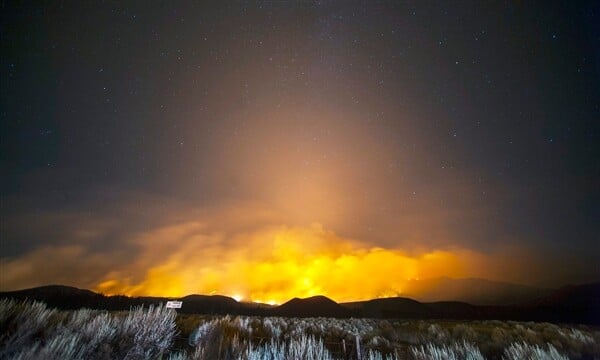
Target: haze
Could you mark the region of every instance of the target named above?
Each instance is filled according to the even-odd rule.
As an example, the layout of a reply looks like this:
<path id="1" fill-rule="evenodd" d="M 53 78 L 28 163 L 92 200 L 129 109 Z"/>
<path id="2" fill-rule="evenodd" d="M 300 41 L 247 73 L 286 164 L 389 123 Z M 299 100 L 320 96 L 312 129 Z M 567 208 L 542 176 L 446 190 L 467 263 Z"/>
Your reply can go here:
<path id="1" fill-rule="evenodd" d="M 472 277 L 551 287 L 598 280 L 600 148 L 598 138 L 600 112 L 598 4 L 593 2 L 531 4 L 475 2 L 356 3 L 342 2 L 260 2 L 248 4 L 127 4 L 74 2 L 37 5 L 5 4 L 2 12 L 1 167 L 0 291 L 50 284 L 66 284 L 113 294 L 178 296 L 195 293 L 227 295 L 246 300 L 279 303 L 296 296 L 326 295 L 340 302 L 404 294 L 408 280 L 446 276 L 454 278 Z"/>

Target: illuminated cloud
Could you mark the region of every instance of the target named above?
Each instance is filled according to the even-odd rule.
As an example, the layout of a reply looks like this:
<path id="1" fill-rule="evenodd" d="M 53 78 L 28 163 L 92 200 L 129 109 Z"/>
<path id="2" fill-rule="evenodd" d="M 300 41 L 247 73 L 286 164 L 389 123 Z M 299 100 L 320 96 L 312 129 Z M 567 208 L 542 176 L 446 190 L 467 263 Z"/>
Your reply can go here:
<path id="1" fill-rule="evenodd" d="M 372 241 L 340 235 L 317 222 L 305 225 L 289 223 L 283 214 L 256 203 L 243 203 L 215 208 L 197 208 L 181 202 L 166 203 L 161 199 L 129 195 L 126 201 L 105 208 L 89 222 L 86 216 L 73 214 L 53 214 L 45 218 L 48 228 L 62 228 L 62 241 L 35 248 L 19 256 L 1 259 L 0 287 L 5 290 L 57 283 L 89 288 L 108 294 L 180 296 L 190 294 L 223 294 L 249 301 L 280 303 L 294 297 L 303 297 L 321 294 L 339 301 L 347 301 L 413 293 L 406 288 L 408 280 L 441 277 L 476 277 L 516 281 L 540 279 L 539 269 L 543 268 L 534 254 L 521 247 L 505 247 L 500 251 L 486 253 L 461 245 L 459 241 L 452 245 L 436 246 L 422 241 L 406 247 L 406 241 L 398 240 L 398 246 L 385 246 Z M 531 278 L 523 277 L 523 264 L 527 264 Z M 48 230 L 41 228 L 40 238 Z M 147 230 L 148 224 L 157 224 Z"/>
<path id="2" fill-rule="evenodd" d="M 255 300 L 274 301 L 320 293 L 342 300 L 407 293 L 406 278 L 439 276 L 476 277 L 552 287 L 600 279 L 598 201 L 597 77 L 594 59 L 589 13 L 572 6 L 521 5 L 481 2 L 457 2 L 444 11 L 421 1 L 409 6 L 391 1 L 372 6 L 347 2 L 251 2 L 238 6 L 225 2 L 188 2 L 175 5 L 76 1 L 25 5 L 18 1 L 6 6 L 6 74 L 0 83 L 2 110 L 0 125 L 0 290 L 56 283 L 131 294 L 223 293 Z M 569 12 L 573 21 L 554 21 Z"/>
<path id="3" fill-rule="evenodd" d="M 294 297 L 303 297 L 321 294 L 339 301 L 346 301 L 407 294 L 416 295 L 407 280 L 441 277 L 476 277 L 517 282 L 533 282 L 551 275 L 538 255 L 525 247 L 508 244 L 487 252 L 471 248 L 449 234 L 447 245 L 440 246 L 424 241 L 415 241 L 413 245 L 399 237 L 396 246 L 389 246 L 364 238 L 345 236 L 319 223 L 295 224 L 283 214 L 257 202 L 241 203 L 212 208 L 198 208 L 184 202 L 167 202 L 163 199 L 129 194 L 120 198 L 127 200 L 98 210 L 92 222 L 84 215 L 73 213 L 42 215 L 36 218 L 40 232 L 32 234 L 39 238 L 57 228 L 62 231 L 52 238 L 59 240 L 12 257 L 1 258 L 0 289 L 7 290 L 57 283 L 93 289 L 108 294 L 175 296 L 191 294 L 223 294 L 249 301 L 280 303 Z M 432 212 L 430 220 L 443 224 L 448 218 Z M 436 234 L 440 227 L 423 231 L 419 234 Z M 9 226 L 27 226 L 27 220 L 23 219 L 14 224 Z M 414 219 L 400 219 L 408 227 Z M 414 229 L 427 229 L 413 224 Z"/>
<path id="4" fill-rule="evenodd" d="M 118 266 L 96 285 L 96 290 L 110 294 L 179 296 L 193 293 L 210 294 L 223 294 L 251 301 L 279 303 L 294 297 L 303 297 L 321 294 L 343 301 L 402 295 L 407 280 L 442 276 L 465 277 L 477 262 L 482 263 L 488 260 L 484 255 L 463 249 L 451 250 L 432 250 L 415 253 L 408 253 L 399 249 L 387 249 L 350 239 L 343 238 L 317 224 L 305 227 L 271 226 L 252 232 L 236 234 L 229 238 L 224 238 L 222 234 L 209 232 L 207 226 L 194 222 L 188 222 L 163 228 L 144 234 L 133 240 L 140 252 L 127 264 Z"/>
<path id="5" fill-rule="evenodd" d="M 433 251 L 421 254 L 409 255 L 402 251 L 368 246 L 356 241 L 341 238 L 317 224 L 307 227 L 295 227 L 277 226 L 251 233 L 238 235 L 229 241 L 226 247 L 217 245 L 224 242 L 217 235 L 203 234 L 203 227 L 196 223 L 188 223 L 161 229 L 136 240 L 144 248 L 137 258 L 123 271 L 115 272 L 97 286 L 97 290 L 109 293 L 124 293 L 130 295 L 158 294 L 174 296 L 196 293 L 238 296 L 246 300 L 269 302 L 282 302 L 296 296 L 304 297 L 322 294 L 343 301 L 401 295 L 405 281 L 415 278 L 446 275 L 457 276 L 463 275 L 460 264 L 462 255 L 446 251 Z M 143 274 L 141 279 L 128 278 L 127 274 Z"/>

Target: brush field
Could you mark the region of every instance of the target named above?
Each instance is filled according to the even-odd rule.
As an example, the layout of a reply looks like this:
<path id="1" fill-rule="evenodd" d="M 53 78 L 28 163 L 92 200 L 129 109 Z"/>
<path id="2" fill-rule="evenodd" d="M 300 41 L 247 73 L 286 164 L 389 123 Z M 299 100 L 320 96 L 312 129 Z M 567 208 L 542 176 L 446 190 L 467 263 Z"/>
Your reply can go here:
<path id="1" fill-rule="evenodd" d="M 0 300 L 0 359 L 169 359 L 178 360 L 231 359 L 252 360 L 383 359 L 470 359 L 474 360 L 485 359 L 519 360 L 524 359 L 600 359 L 600 329 L 585 325 L 502 321 L 465 321 L 302 318 L 184 315 L 163 307 L 136 308 L 125 312 L 112 312 L 93 310 L 62 311 L 50 308 L 39 302 L 20 302 L 12 300 Z"/>

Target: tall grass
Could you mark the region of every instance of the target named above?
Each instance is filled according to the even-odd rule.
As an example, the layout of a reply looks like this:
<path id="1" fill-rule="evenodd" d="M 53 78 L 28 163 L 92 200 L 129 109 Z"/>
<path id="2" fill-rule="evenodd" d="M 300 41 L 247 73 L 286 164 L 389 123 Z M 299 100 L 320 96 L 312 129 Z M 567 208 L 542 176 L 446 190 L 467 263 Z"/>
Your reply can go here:
<path id="1" fill-rule="evenodd" d="M 403 359 L 416 360 L 459 359 L 472 360 L 493 359 L 511 360 L 522 359 L 600 359 L 600 331 L 596 328 L 577 325 L 560 325 L 544 323 L 488 321 L 473 321 L 469 322 L 447 321 L 353 319 L 207 316 L 177 316 L 175 311 L 162 307 L 134 308 L 127 312 L 113 312 L 90 310 L 58 311 L 38 302 L 19 302 L 11 300 L 0 300 L 0 359 L 66 359 L 103 359 L 240 360 L 275 360 L 280 359 L 303 360 L 323 359 L 368 360 L 392 360 Z M 178 336 L 178 329 L 183 331 L 183 336 Z"/>
<path id="2" fill-rule="evenodd" d="M 2 331 L 0 338 L 0 359 L 124 359 L 137 360 L 158 358 L 162 353 L 171 347 L 176 331 L 175 319 L 176 313 L 172 310 L 161 307 L 135 308 L 127 313 L 111 313 L 99 311 L 83 310 L 66 313 L 47 308 L 42 302 L 18 302 L 11 300 L 1 300 L 0 305 L 0 327 Z"/>
<path id="3" fill-rule="evenodd" d="M 298 339 L 307 336 L 322 340 L 323 347 L 334 359 L 473 359 L 508 359 L 523 344 L 546 351 L 549 355 L 556 354 L 573 359 L 588 358 L 600 358 L 600 333 L 597 329 L 581 326 L 534 323 L 490 321 L 475 321 L 469 322 L 447 321 L 384 320 L 364 319 L 231 317 L 203 318 L 189 338 L 190 345 L 207 358 L 220 354 L 226 359 L 244 359 L 248 356 L 258 356 L 269 348 L 271 352 L 281 351 L 281 347 L 292 339 Z M 257 344 L 267 346 L 260 349 Z M 203 359 L 197 356 L 190 359 Z"/>
<path id="4" fill-rule="evenodd" d="M 459 342 L 448 345 L 436 345 L 432 343 L 416 347 L 410 347 L 410 355 L 412 359 L 417 360 L 484 360 L 484 358 L 479 349 L 479 348 L 472 344 L 466 342 L 458 343 Z"/>
<path id="5" fill-rule="evenodd" d="M 524 343 L 513 343 L 506 349 L 502 358 L 504 360 L 520 360 L 524 359 L 533 360 L 568 360 L 568 357 L 561 354 L 550 344 L 546 344 L 548 345 L 543 347 L 536 345 L 532 345 Z"/>

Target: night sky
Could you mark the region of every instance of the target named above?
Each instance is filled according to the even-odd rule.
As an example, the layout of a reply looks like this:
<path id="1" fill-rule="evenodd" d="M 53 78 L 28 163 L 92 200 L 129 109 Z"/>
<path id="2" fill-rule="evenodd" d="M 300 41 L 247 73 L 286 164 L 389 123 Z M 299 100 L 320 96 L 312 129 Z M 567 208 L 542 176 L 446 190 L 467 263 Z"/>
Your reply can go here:
<path id="1" fill-rule="evenodd" d="M 36 2 L 1 2 L 0 162 L 1 168 L 0 291 L 49 284 L 67 284 L 109 293 L 168 295 L 218 293 L 255 301 L 280 302 L 291 297 L 324 294 L 340 301 L 400 294 L 409 279 L 445 276 L 458 278 L 473 277 L 552 287 L 600 280 L 600 3 L 580 1 L 505 2 L 477 1 L 356 2 L 229 2 L 225 4 L 90 1 Z M 348 278 L 361 285 L 353 288 Z"/>

